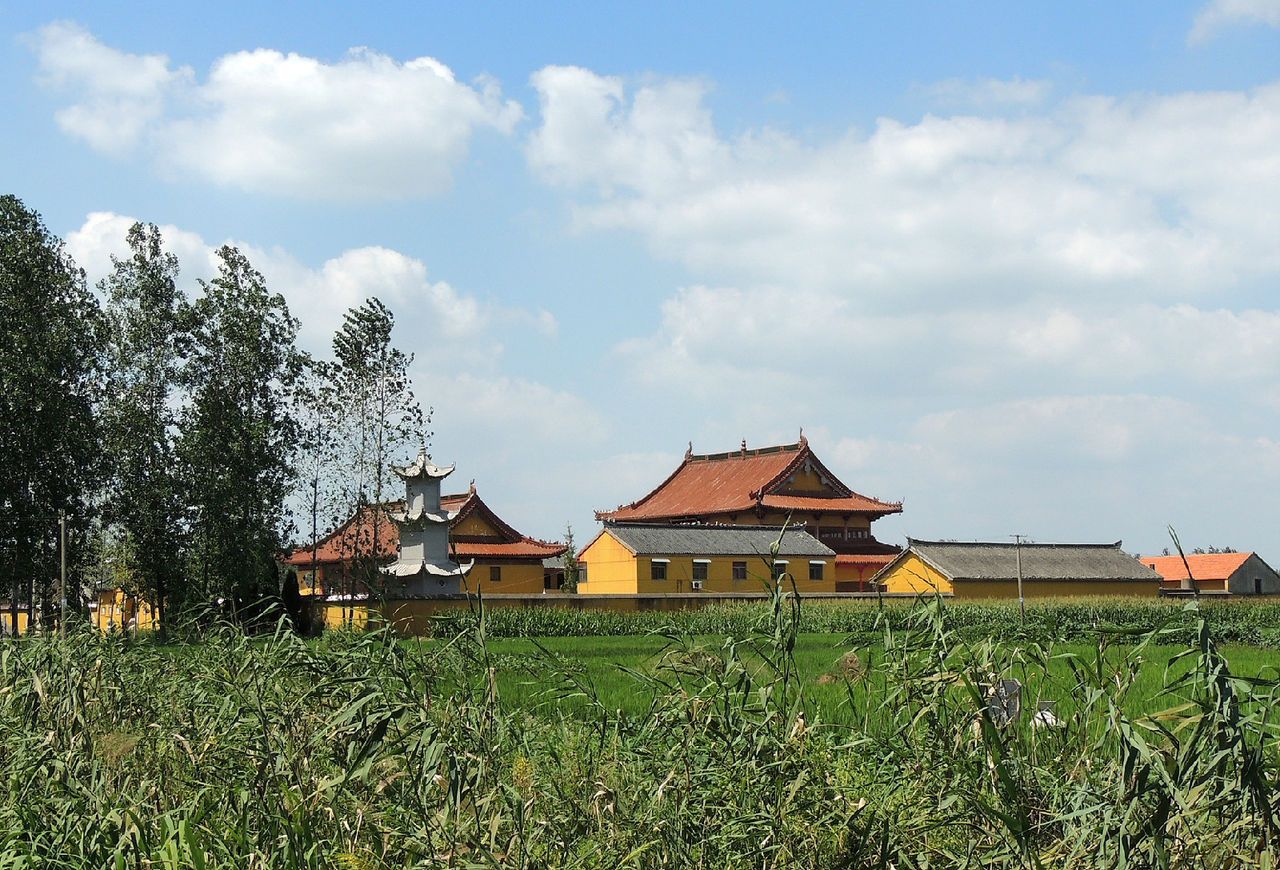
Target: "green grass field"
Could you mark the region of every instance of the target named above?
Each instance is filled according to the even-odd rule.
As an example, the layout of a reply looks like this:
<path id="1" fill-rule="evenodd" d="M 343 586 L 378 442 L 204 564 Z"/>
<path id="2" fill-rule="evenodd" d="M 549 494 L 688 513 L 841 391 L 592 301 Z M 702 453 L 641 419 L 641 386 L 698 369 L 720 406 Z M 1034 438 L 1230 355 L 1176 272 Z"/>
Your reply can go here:
<path id="1" fill-rule="evenodd" d="M 592 686 L 603 708 L 641 716 L 653 701 L 654 691 L 630 671 L 656 675 L 665 658 L 682 654 L 665 637 L 652 635 L 582 637 L 500 638 L 489 641 L 500 695 L 504 704 L 549 717 L 579 714 L 588 707 L 587 700 L 567 685 L 562 675 L 567 671 Z M 810 720 L 843 725 L 867 709 L 868 695 L 883 687 L 882 648 L 855 644 L 846 634 L 808 633 L 799 636 L 794 657 Z M 1071 714 L 1076 685 L 1070 662 L 1086 667 L 1096 664 L 1098 643 L 1061 643 L 1048 648 L 1051 665 L 1047 680 L 1039 667 L 1026 663 L 1001 675 L 1022 681 L 1031 710 L 1034 697 L 1055 701 L 1059 715 Z M 1170 663 L 1184 648 L 1165 645 L 1143 649 L 1138 672 L 1126 697 L 1129 715 L 1150 713 L 1173 706 L 1177 700 L 1161 695 Z M 1273 650 L 1231 644 L 1222 648 L 1235 676 L 1280 678 L 1280 655 Z M 1117 644 L 1108 648 L 1103 660 L 1107 668 L 1120 668 L 1133 647 Z M 711 652 L 720 651 L 726 639 L 718 636 L 696 636 L 692 644 Z M 1172 674 L 1182 674 L 1190 663 L 1183 661 L 1172 664 Z M 758 658 L 748 653 L 745 658 L 761 668 Z M 405 644 L 431 643 L 414 640 Z M 845 659 L 851 652 L 857 660 Z"/>

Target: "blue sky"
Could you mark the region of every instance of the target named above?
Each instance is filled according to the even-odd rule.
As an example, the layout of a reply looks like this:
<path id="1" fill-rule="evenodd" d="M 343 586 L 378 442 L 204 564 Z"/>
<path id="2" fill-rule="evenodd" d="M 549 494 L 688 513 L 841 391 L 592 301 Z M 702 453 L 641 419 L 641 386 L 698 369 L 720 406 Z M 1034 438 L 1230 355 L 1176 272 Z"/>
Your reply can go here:
<path id="1" fill-rule="evenodd" d="M 801 424 L 826 462 L 856 490 L 907 502 L 904 515 L 877 524 L 879 537 L 1002 538 L 1016 531 L 1040 540 L 1124 540 L 1132 550 L 1159 550 L 1173 522 L 1186 542 L 1280 553 L 1275 527 L 1280 449 L 1280 1 L 1200 0 L 1188 3 L 761 4 L 385 5 L 378 11 L 338 4 L 50 4 L 7 9 L 0 106 L 10 119 L 0 150 L 8 188 L 42 213 L 92 276 L 100 276 L 132 218 L 162 224 L 190 282 L 209 273 L 209 250 L 227 240 L 242 246 L 302 320 L 305 345 L 322 353 L 344 307 L 375 293 L 399 313 L 398 342 L 414 353 L 419 396 L 436 408 L 435 453 L 522 530 L 555 538 L 567 523 L 589 536 L 592 510 L 639 497 L 673 468 L 688 441 L 706 451 L 794 440 Z"/>

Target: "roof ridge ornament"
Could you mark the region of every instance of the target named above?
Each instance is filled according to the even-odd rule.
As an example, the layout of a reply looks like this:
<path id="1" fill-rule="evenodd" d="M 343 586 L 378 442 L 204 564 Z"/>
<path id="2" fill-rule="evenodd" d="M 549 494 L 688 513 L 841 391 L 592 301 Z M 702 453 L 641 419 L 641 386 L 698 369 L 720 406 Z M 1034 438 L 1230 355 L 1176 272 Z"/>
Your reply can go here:
<path id="1" fill-rule="evenodd" d="M 804 434 L 803 426 L 801 426 L 799 430 L 799 438 L 798 445 L 803 448 L 803 447 L 807 447 L 808 443 L 806 436 Z"/>
<path id="2" fill-rule="evenodd" d="M 693 454 L 692 441 L 690 440 L 684 455 L 685 460 L 691 459 Z"/>
<path id="3" fill-rule="evenodd" d="M 747 442 L 744 437 L 741 441 L 741 455 L 745 458 L 747 455 Z"/>

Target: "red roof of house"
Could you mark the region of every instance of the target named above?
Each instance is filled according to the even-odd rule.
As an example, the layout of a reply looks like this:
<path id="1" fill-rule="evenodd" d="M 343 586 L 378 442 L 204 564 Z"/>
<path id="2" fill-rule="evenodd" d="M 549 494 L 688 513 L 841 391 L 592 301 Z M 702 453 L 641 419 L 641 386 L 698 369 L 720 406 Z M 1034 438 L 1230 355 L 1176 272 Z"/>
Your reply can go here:
<path id="1" fill-rule="evenodd" d="M 467 493 L 441 496 L 441 507 L 456 514 L 450 521 L 451 526 L 478 512 L 500 533 L 495 536 L 451 536 L 449 544 L 451 553 L 461 560 L 476 558 L 537 559 L 554 558 L 564 554 L 568 548 L 559 543 L 542 541 L 522 535 L 498 517 L 473 490 Z M 378 535 L 378 556 L 383 559 L 395 557 L 399 547 L 398 528 L 387 518 L 386 511 L 399 503 L 381 506 L 367 505 L 335 531 L 321 540 L 317 549 L 316 560 L 320 564 L 345 562 L 372 545 L 375 527 Z M 313 557 L 312 547 L 299 547 L 286 559 L 286 563 L 299 567 L 311 566 Z"/>
<path id="2" fill-rule="evenodd" d="M 1252 552 L 1235 553 L 1186 554 L 1186 560 L 1190 565 L 1192 574 L 1197 581 L 1212 580 L 1226 580 L 1252 556 Z M 1181 556 L 1172 555 L 1168 556 L 1141 556 L 1140 561 L 1155 570 L 1165 581 L 1180 581 L 1188 578 L 1186 567 Z"/>
<path id="3" fill-rule="evenodd" d="M 787 510 L 883 515 L 901 512 L 901 503 L 884 502 L 856 493 L 838 480 L 817 460 L 803 436 L 799 443 L 748 450 L 745 446 L 737 452 L 697 455 L 688 452 L 679 467 L 655 489 L 643 498 L 612 511 L 597 511 L 597 519 L 618 521 L 679 519 L 745 512 L 760 507 Z M 806 465 L 820 474 L 834 493 L 828 497 L 789 494 L 784 491 L 789 476 Z"/>

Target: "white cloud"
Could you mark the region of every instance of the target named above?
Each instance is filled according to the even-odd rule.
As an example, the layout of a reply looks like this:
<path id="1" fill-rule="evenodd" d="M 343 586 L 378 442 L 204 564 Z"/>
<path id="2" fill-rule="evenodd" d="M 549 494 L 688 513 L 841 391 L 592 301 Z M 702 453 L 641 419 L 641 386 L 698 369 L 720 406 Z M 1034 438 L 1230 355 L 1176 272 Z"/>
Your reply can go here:
<path id="1" fill-rule="evenodd" d="M 91 212 L 81 226 L 66 235 L 65 242 L 68 251 L 79 266 L 85 270 L 90 284 L 94 285 L 109 274 L 112 268 L 111 257 L 125 257 L 128 252 L 126 239 L 128 231 L 136 219 L 112 212 Z M 171 225 L 159 225 L 167 250 L 177 257 L 189 283 L 194 283 L 194 278 L 210 278 L 216 271 L 215 251 L 199 235 Z"/>
<path id="2" fill-rule="evenodd" d="M 1237 25 L 1254 25 L 1259 24 L 1280 28 L 1280 0 L 1213 0 L 1197 14 L 1188 38 L 1191 43 L 1203 42 L 1225 27 Z"/>
<path id="3" fill-rule="evenodd" d="M 346 250 L 317 267 L 307 266 L 285 250 L 226 240 L 240 249 L 264 276 L 270 288 L 284 295 L 294 315 L 301 319 L 303 345 L 325 354 L 345 311 L 374 295 L 395 311 L 409 348 L 429 345 L 430 355 L 470 348 L 480 359 L 491 360 L 501 355 L 501 340 L 494 330 L 501 328 L 530 329 L 540 336 L 555 338 L 557 321 L 546 310 L 533 312 L 482 301 L 444 282 L 430 280 L 425 263 L 387 247 L 370 246 Z M 65 238 L 69 254 L 84 268 L 92 284 L 109 274 L 112 257 L 126 254 L 126 233 L 136 219 L 109 212 L 95 212 Z M 209 280 L 218 270 L 217 245 L 208 243 L 198 234 L 167 225 L 160 227 L 167 248 L 179 258 L 183 284 L 194 291 L 197 279 Z"/>
<path id="4" fill-rule="evenodd" d="M 662 304 L 662 319 L 655 334 L 622 342 L 617 349 L 639 384 L 680 397 L 705 401 L 732 396 L 744 404 L 759 396 L 801 410 L 834 395 L 862 398 L 936 394 L 960 390 L 996 394 L 1030 378 L 1038 384 L 1097 390 L 1170 383 L 1228 392 L 1247 405 L 1265 404 L 1280 384 L 1280 312 L 1123 302 L 1078 304 L 1033 299 L 1000 306 L 882 313 L 862 308 L 838 291 L 693 286 L 679 290 Z"/>
<path id="5" fill-rule="evenodd" d="M 1065 289 L 1106 300 L 1120 290 L 1132 299 L 1179 300 L 1280 271 L 1280 217 L 1269 203 L 1280 200 L 1280 173 L 1272 144 L 1280 138 L 1280 84 L 1239 92 L 1075 98 L 1015 118 L 969 115 L 927 116 L 913 124 L 885 118 L 866 136 L 852 130 L 838 140 L 809 145 L 772 129 L 721 137 L 700 99 L 705 88 L 680 81 L 645 83 L 629 97 L 622 81 L 578 69 L 547 68 L 533 78 L 543 109 L 541 125 L 528 144 L 529 165 L 549 181 L 581 190 L 576 215 L 580 226 L 637 231 L 661 255 L 685 263 L 699 279 L 720 283 L 835 289 L 879 307 L 927 298 L 943 307 Z M 639 118 L 663 118 L 663 124 L 639 122 Z"/>
<path id="6" fill-rule="evenodd" d="M 906 500 L 904 514 L 876 524 L 881 539 L 903 534 L 925 537 L 1001 540 L 1016 532 L 1044 541 L 1124 540 L 1131 551 L 1156 551 L 1167 543 L 1165 524 L 1173 523 L 1191 544 L 1266 548 L 1269 532 L 1251 519 L 1251 510 L 1268 499 L 1280 479 L 1280 453 L 1273 438 L 1232 435 L 1197 403 L 1141 393 L 1115 394 L 1046 395 L 923 414 L 898 437 L 844 437 L 818 448 L 834 471 L 855 486 L 889 486 Z"/>
<path id="7" fill-rule="evenodd" d="M 477 129 L 487 128 L 510 134 L 523 113 L 516 102 L 503 99 L 496 83 L 484 78 L 470 85 L 457 81 L 449 67 L 428 56 L 402 62 L 361 47 L 335 62 L 265 49 L 237 52 L 219 58 L 201 83 L 189 68 L 173 69 L 165 56 L 128 54 L 105 45 L 78 24 L 58 23 L 43 27 L 32 39 L 44 81 L 69 95 L 73 103 L 57 113 L 61 128 L 97 149 L 117 154 L 136 149 L 174 176 L 192 174 L 236 189 L 314 199 L 392 199 L 429 195 L 447 188 Z"/>
<path id="8" fill-rule="evenodd" d="M 914 427 L 915 437 L 928 444 L 948 444 L 951 452 L 991 462 L 1014 462 L 1016 453 L 1028 454 L 1033 461 L 1048 463 L 1060 462 L 1066 456 L 1107 463 L 1132 459 L 1137 449 L 1150 450 L 1152 440 L 1173 436 L 1179 426 L 1199 428 L 1202 424 L 1198 410 L 1188 403 L 1170 398 L 1139 395 L 1092 395 L 1088 396 L 1048 396 L 925 415 Z"/>
<path id="9" fill-rule="evenodd" d="M 555 443 L 566 445 L 598 444 L 605 436 L 607 423 L 601 414 L 576 395 L 520 377 L 478 374 L 467 370 L 467 365 L 429 366 L 431 360 L 425 359 L 415 368 L 414 379 L 436 407 L 448 407 L 467 419 L 454 421 L 453 426 L 471 433 L 467 441 L 472 449 L 481 442 L 491 449 L 519 450 L 512 442 L 526 441 L 544 446 Z"/>
<path id="10" fill-rule="evenodd" d="M 704 83 L 691 80 L 666 80 L 638 88 L 627 105 L 622 79 L 600 76 L 583 68 L 548 66 L 534 74 L 531 82 L 542 98 L 543 123 L 529 143 L 529 162 L 550 180 L 570 185 L 592 183 L 608 189 L 621 184 L 652 192 L 673 192 L 685 184 L 703 179 L 725 151 L 711 126 L 710 115 L 700 104 L 707 89 Z"/>
<path id="11" fill-rule="evenodd" d="M 189 84 L 193 74 L 188 67 L 171 68 L 168 57 L 159 54 L 139 55 L 123 52 L 102 44 L 81 26 L 73 22 L 58 21 L 41 28 L 29 41 L 38 55 L 40 81 L 51 87 L 76 92 L 79 98 L 76 103 L 58 111 L 55 117 L 64 132 L 83 139 L 95 149 L 119 155 L 134 147 L 146 127 L 162 116 L 167 95 Z"/>
<path id="12" fill-rule="evenodd" d="M 935 101 L 946 106 L 986 109 L 1008 106 L 1023 107 L 1039 105 L 1048 97 L 1052 89 L 1052 83 L 1046 80 L 1015 78 L 1009 79 L 984 78 L 980 79 L 949 79 L 938 82 L 924 88 L 924 92 Z"/>

